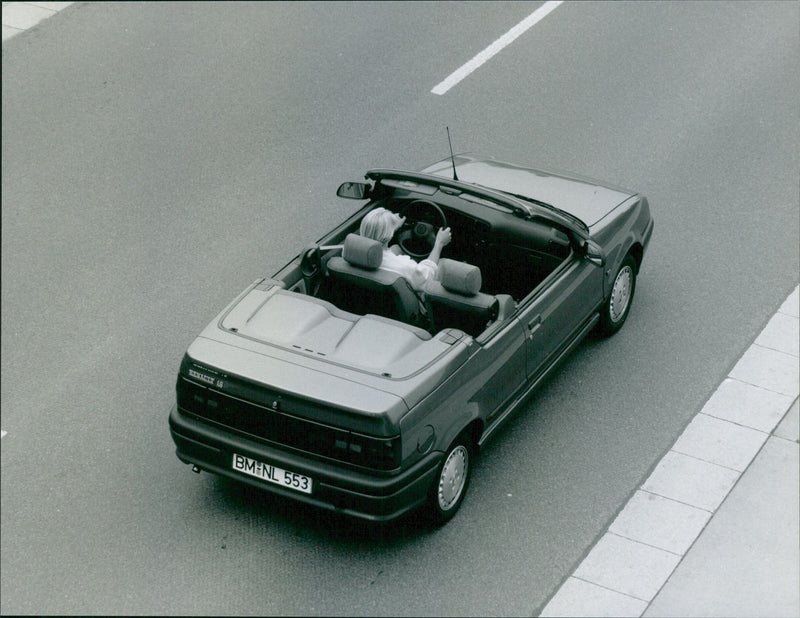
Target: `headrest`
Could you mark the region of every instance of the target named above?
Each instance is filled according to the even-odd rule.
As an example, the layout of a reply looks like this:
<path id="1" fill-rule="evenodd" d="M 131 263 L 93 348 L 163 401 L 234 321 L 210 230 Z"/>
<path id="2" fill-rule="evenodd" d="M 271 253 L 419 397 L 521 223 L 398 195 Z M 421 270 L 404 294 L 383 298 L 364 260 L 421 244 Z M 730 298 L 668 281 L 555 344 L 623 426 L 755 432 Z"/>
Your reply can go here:
<path id="1" fill-rule="evenodd" d="M 375 270 L 380 266 L 383 256 L 383 248 L 380 242 L 366 237 L 350 233 L 345 239 L 342 252 L 342 256 L 344 260 L 353 265 L 364 269 Z"/>
<path id="2" fill-rule="evenodd" d="M 466 263 L 452 260 L 445 258 L 441 258 L 438 264 L 438 277 L 442 286 L 447 290 L 456 293 L 468 296 L 473 296 L 479 292 L 482 284 L 482 279 L 480 269 L 476 266 L 471 265 Z"/>

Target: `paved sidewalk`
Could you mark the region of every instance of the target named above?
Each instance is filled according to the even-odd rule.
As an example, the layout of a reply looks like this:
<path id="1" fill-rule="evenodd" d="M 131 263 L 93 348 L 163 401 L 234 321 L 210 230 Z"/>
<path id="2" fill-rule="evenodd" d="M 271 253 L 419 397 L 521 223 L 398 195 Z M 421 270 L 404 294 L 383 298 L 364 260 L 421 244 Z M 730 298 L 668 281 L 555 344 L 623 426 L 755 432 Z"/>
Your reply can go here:
<path id="1" fill-rule="evenodd" d="M 798 571 L 798 493 L 800 461 L 798 447 L 798 405 L 796 400 L 791 411 L 765 445 L 644 615 L 649 616 L 745 616 L 800 617 L 800 575 Z"/>
<path id="2" fill-rule="evenodd" d="M 2 42 L 34 26 L 67 7 L 73 2 L 2 2 Z"/>
<path id="3" fill-rule="evenodd" d="M 798 386 L 800 370 L 800 312 L 797 287 L 765 328 L 582 562 L 542 610 L 540 616 L 659 616 L 800 617 L 800 443 L 800 422 L 798 418 Z"/>

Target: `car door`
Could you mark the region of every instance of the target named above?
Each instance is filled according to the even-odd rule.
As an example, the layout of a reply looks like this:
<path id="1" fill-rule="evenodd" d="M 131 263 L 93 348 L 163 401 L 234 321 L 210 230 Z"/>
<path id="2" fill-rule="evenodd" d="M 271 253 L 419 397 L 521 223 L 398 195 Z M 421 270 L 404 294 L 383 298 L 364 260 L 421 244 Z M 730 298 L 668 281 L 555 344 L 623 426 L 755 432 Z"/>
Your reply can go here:
<path id="1" fill-rule="evenodd" d="M 492 336 L 485 339 L 480 343 L 475 365 L 480 368 L 480 376 L 478 382 L 483 384 L 472 397 L 471 401 L 477 403 L 483 412 L 482 416 L 491 416 L 498 412 L 504 403 L 526 382 L 526 353 L 525 334 L 517 319 L 509 319 L 505 326 Z"/>
<path id="2" fill-rule="evenodd" d="M 539 286 L 532 293 L 523 303 L 519 316 L 526 333 L 526 370 L 528 378 L 536 376 L 548 367 L 552 359 L 562 351 L 581 331 L 590 319 L 603 298 L 603 268 L 585 258 L 574 253 Z"/>

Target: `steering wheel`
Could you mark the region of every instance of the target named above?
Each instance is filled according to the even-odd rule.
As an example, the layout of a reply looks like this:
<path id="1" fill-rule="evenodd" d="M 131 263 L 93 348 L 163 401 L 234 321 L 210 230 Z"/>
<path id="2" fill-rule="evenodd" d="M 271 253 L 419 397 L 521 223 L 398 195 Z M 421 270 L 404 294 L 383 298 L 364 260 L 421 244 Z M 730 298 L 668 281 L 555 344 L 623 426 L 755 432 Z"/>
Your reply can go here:
<path id="1" fill-rule="evenodd" d="M 407 204 L 400 210 L 399 215 L 405 218 L 405 222 L 398 233 L 398 244 L 404 252 L 413 258 L 420 259 L 428 257 L 434 247 L 437 231 L 441 228 L 447 228 L 446 218 L 441 208 L 434 203 L 426 200 L 416 200 Z"/>

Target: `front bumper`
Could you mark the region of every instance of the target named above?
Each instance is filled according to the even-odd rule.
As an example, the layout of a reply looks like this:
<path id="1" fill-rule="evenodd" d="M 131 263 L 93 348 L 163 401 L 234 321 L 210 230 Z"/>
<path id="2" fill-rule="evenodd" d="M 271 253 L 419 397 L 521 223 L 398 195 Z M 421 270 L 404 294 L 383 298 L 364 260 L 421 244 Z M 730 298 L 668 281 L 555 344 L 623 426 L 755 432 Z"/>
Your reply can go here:
<path id="1" fill-rule="evenodd" d="M 195 465 L 201 469 L 234 479 L 292 499 L 315 505 L 322 508 L 371 521 L 388 521 L 396 518 L 424 502 L 443 454 L 437 452 L 431 453 L 411 467 L 389 476 L 371 475 L 338 465 L 283 451 L 182 414 L 174 404 L 169 416 L 170 431 L 176 446 L 176 455 L 182 462 Z M 231 468 L 234 453 L 310 477 L 313 481 L 312 494 L 305 494 L 270 483 L 239 472 Z"/>

